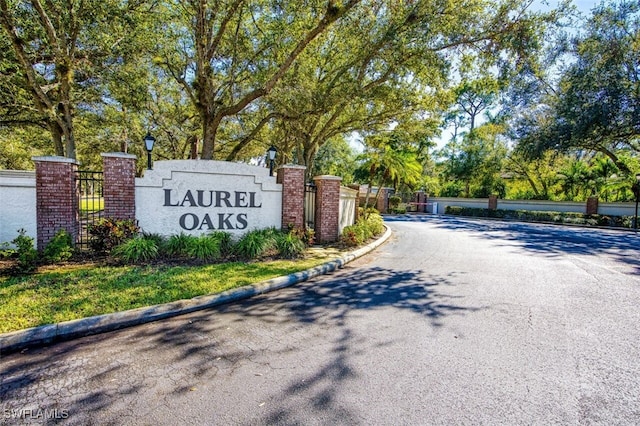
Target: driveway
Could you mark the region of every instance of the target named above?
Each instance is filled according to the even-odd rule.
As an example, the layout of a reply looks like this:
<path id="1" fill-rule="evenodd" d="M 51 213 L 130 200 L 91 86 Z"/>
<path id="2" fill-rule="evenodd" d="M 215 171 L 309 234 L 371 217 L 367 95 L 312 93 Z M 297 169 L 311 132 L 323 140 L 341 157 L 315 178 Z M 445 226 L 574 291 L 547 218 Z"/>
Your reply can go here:
<path id="1" fill-rule="evenodd" d="M 364 424 L 640 424 L 640 236 L 633 233 L 427 216 L 387 218 L 394 233 L 391 241 L 337 273 L 257 298 L 133 328 L 0 357 L 0 423 L 43 423 L 115 425 L 188 424 Z"/>

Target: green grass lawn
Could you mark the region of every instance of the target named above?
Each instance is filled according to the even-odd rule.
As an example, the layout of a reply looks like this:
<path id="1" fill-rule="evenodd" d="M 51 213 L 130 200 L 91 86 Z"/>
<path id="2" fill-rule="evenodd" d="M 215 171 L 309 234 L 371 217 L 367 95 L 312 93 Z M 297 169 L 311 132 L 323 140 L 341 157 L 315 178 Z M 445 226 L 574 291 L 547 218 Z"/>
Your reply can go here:
<path id="1" fill-rule="evenodd" d="M 116 266 L 73 265 L 42 269 L 37 274 L 16 277 L 0 276 L 0 333 L 37 326 L 179 300 L 207 294 L 212 294 L 311 268 L 338 256 L 338 251 L 323 250 L 310 253 L 303 259 L 293 261 L 281 260 L 253 263 L 231 263 L 197 266 Z"/>
<path id="2" fill-rule="evenodd" d="M 90 212 L 99 211 L 104 209 L 104 198 L 100 198 L 80 197 L 80 210 L 83 212 Z"/>

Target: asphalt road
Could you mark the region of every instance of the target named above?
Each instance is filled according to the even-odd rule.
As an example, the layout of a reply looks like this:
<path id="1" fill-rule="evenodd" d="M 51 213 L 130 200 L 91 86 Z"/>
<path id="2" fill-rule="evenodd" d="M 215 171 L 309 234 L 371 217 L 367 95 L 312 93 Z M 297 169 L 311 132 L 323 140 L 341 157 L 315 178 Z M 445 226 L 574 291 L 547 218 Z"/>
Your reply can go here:
<path id="1" fill-rule="evenodd" d="M 129 425 L 392 424 L 541 424 L 640 424 L 640 235 L 623 232 L 423 216 L 388 220 L 395 236 L 385 246 L 331 275 L 253 299 L 146 325 L 0 357 L 0 423 L 44 422 L 70 424 Z"/>

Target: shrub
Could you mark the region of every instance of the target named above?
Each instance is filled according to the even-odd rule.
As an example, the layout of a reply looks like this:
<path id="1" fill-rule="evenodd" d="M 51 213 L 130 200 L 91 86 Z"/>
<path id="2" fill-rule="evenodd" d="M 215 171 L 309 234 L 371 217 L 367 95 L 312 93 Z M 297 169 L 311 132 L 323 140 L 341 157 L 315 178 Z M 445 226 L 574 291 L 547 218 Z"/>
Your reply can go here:
<path id="1" fill-rule="evenodd" d="M 247 259 L 254 259 L 267 253 L 267 252 L 275 247 L 276 237 L 278 231 L 273 228 L 262 230 L 255 230 L 247 233 L 235 244 L 235 253 L 241 257 Z"/>
<path id="2" fill-rule="evenodd" d="M 390 209 L 394 210 L 397 209 L 402 201 L 402 198 L 394 195 L 389 197 L 388 201 Z"/>
<path id="3" fill-rule="evenodd" d="M 208 235 L 213 239 L 218 241 L 221 256 L 225 257 L 231 255 L 233 250 L 233 242 L 230 234 L 226 232 L 222 231 L 213 231 Z"/>
<path id="4" fill-rule="evenodd" d="M 286 234 L 282 233 L 277 237 L 276 242 L 276 247 L 280 256 L 284 258 L 291 259 L 299 257 L 304 253 L 305 248 L 305 244 L 301 238 L 293 232 L 290 232 Z"/>
<path id="5" fill-rule="evenodd" d="M 169 256 L 174 257 L 185 257 L 189 256 L 189 251 L 190 247 L 194 244 L 195 237 L 191 235 L 181 233 L 177 235 L 173 235 L 169 238 L 164 246 L 165 251 Z"/>
<path id="6" fill-rule="evenodd" d="M 26 230 L 21 229 L 17 231 L 19 234 L 12 242 L 16 247 L 17 257 L 17 268 L 19 272 L 28 273 L 36 269 L 38 256 L 38 252 L 34 247 L 34 239 L 26 235 Z"/>
<path id="7" fill-rule="evenodd" d="M 563 223 L 594 226 L 631 227 L 632 223 L 633 217 L 629 216 L 619 217 L 621 216 L 588 215 L 576 212 L 533 211 L 521 210 L 514 210 L 516 211 L 498 209 L 494 210 L 456 206 L 447 206 L 445 210 L 445 214 L 475 217 L 488 217 L 508 219 L 512 219 L 530 222 L 544 222 Z"/>
<path id="8" fill-rule="evenodd" d="M 155 233 L 151 233 L 143 232 L 142 234 L 142 238 L 149 240 L 153 240 L 156 244 L 159 250 L 163 249 L 166 242 L 166 241 L 165 237 L 159 234 Z"/>
<path id="9" fill-rule="evenodd" d="M 102 254 L 109 253 L 115 247 L 121 244 L 125 241 L 136 236 L 139 232 L 139 228 L 133 220 L 121 220 L 110 218 L 104 218 L 93 224 L 88 227 L 88 231 L 91 237 L 90 246 L 94 252 Z"/>
<path id="10" fill-rule="evenodd" d="M 306 228 L 308 229 L 292 229 L 290 232 L 297 236 L 297 237 L 301 239 L 306 246 L 310 246 L 314 244 L 315 242 L 315 233 L 313 229 Z"/>
<path id="11" fill-rule="evenodd" d="M 373 235 L 379 235 L 385 231 L 384 220 L 380 214 L 370 214 L 367 220 L 368 225 Z"/>
<path id="12" fill-rule="evenodd" d="M 341 237 L 341 241 L 346 245 L 351 247 L 360 245 L 363 241 L 361 233 L 355 225 L 351 225 L 344 228 Z"/>
<path id="13" fill-rule="evenodd" d="M 120 245 L 113 248 L 111 254 L 115 257 L 129 263 L 133 263 L 146 262 L 155 259 L 159 253 L 157 241 L 151 238 L 146 238 L 143 236 L 138 236 L 127 240 Z"/>
<path id="14" fill-rule="evenodd" d="M 221 254 L 220 248 L 220 244 L 218 240 L 208 235 L 201 235 L 197 237 L 193 237 L 189 244 L 188 251 L 188 255 L 201 261 L 211 261 L 219 258 Z"/>
<path id="15" fill-rule="evenodd" d="M 341 237 L 341 241 L 348 246 L 356 246 L 362 244 L 369 239 L 384 232 L 384 222 L 382 216 L 378 213 L 370 213 L 366 219 L 362 218 L 355 224 L 344 228 Z"/>
<path id="16" fill-rule="evenodd" d="M 7 259 L 13 257 L 17 252 L 16 250 L 10 247 L 10 243 L 9 242 L 5 242 L 0 244 L 0 259 Z"/>
<path id="17" fill-rule="evenodd" d="M 47 262 L 54 263 L 62 262 L 70 259 L 73 254 L 73 243 L 71 235 L 65 229 L 60 229 L 48 243 L 43 252 L 44 258 Z"/>

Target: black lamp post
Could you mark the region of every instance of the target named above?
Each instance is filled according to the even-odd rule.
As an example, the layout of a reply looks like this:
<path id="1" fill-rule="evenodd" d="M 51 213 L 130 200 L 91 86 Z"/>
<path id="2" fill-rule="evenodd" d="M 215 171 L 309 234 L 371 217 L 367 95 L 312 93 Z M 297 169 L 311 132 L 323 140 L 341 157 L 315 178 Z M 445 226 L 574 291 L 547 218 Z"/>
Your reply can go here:
<path id="1" fill-rule="evenodd" d="M 267 151 L 268 158 L 269 160 L 270 172 L 270 176 L 273 176 L 273 171 L 274 161 L 277 153 L 277 149 L 273 146 L 271 146 Z"/>
<path id="2" fill-rule="evenodd" d="M 147 151 L 148 156 L 147 157 L 147 169 L 150 170 L 152 169 L 152 164 L 151 153 L 153 149 L 156 139 L 148 132 L 146 136 L 144 138 L 145 147 Z"/>
<path id="3" fill-rule="evenodd" d="M 638 230 L 638 206 L 640 199 L 640 173 L 639 173 L 635 176 L 637 181 L 633 184 L 632 189 L 632 190 L 635 196 L 635 210 L 634 229 Z"/>

